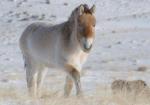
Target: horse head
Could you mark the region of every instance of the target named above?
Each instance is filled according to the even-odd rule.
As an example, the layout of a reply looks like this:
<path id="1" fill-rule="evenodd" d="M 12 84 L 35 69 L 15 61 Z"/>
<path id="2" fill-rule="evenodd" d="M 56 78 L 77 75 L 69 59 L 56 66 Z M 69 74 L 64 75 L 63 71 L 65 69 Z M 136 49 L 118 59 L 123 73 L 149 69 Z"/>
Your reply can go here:
<path id="1" fill-rule="evenodd" d="M 84 4 L 84 5 L 82 4 L 76 8 L 72 13 L 70 19 L 69 17 L 69 21 L 71 21 L 72 25 L 74 25 L 77 37 L 77 39 L 81 48 L 84 52 L 89 52 L 92 47 L 95 36 L 95 28 L 96 20 L 94 15 L 95 11 L 95 5 L 94 5 L 90 8 L 89 9 L 88 5 Z"/>

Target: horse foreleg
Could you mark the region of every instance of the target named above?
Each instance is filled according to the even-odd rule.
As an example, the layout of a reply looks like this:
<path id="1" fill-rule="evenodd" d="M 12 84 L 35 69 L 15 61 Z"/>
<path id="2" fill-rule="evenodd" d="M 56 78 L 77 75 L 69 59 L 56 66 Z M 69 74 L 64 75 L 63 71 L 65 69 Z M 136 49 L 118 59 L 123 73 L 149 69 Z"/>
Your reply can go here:
<path id="1" fill-rule="evenodd" d="M 66 96 L 66 97 L 70 95 L 73 85 L 73 82 L 71 77 L 67 75 L 66 78 L 65 86 L 64 91 L 64 96 Z"/>
<path id="2" fill-rule="evenodd" d="M 80 78 L 80 74 L 77 70 L 73 70 L 75 71 L 72 71 L 72 77 L 73 77 L 76 88 L 76 95 L 78 96 L 82 95 L 82 92 Z"/>
<path id="3" fill-rule="evenodd" d="M 76 68 L 72 67 L 71 66 L 69 73 L 73 80 L 76 88 L 76 95 L 78 96 L 82 95 L 82 92 L 80 78 L 80 73 Z"/>

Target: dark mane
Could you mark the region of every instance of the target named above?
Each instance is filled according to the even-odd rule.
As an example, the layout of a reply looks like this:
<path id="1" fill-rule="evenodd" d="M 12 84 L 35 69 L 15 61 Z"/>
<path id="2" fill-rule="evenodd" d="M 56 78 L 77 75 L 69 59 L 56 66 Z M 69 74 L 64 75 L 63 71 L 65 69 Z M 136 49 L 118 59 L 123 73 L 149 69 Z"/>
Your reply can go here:
<path id="1" fill-rule="evenodd" d="M 80 6 L 83 5 L 84 9 L 84 13 L 88 14 L 92 14 L 92 12 L 88 5 L 86 4 L 81 4 L 81 5 L 74 9 L 71 14 L 68 20 L 70 21 L 73 21 L 73 18 L 75 14 L 75 12 L 77 12 Z M 71 23 L 72 23 L 73 22 L 71 22 Z"/>
<path id="2" fill-rule="evenodd" d="M 88 5 L 86 4 L 82 5 L 84 6 L 84 12 L 87 14 L 92 14 L 91 10 L 90 10 Z"/>
<path id="3" fill-rule="evenodd" d="M 70 40 L 71 35 L 73 28 L 72 24 L 73 25 L 72 21 L 68 21 L 63 23 L 63 26 L 62 30 L 61 30 L 64 36 L 64 41 L 67 45 L 65 46 L 67 46 Z"/>

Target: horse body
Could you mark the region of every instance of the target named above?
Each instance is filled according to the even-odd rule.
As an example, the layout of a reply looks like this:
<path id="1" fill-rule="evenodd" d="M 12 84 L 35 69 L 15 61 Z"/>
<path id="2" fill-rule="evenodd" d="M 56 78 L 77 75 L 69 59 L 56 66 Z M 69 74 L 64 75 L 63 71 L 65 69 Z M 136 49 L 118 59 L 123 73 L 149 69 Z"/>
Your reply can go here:
<path id="1" fill-rule="evenodd" d="M 34 23 L 30 25 L 24 32 L 21 39 L 19 40 L 25 40 L 26 38 L 26 42 L 20 44 L 23 44 L 21 48 L 26 47 L 24 48 L 28 51 L 27 52 L 22 49 L 23 52 L 25 52 L 27 53 L 23 55 L 25 56 L 26 55 L 30 56 L 35 63 L 39 64 L 43 64 L 43 66 L 51 67 L 60 68 L 63 70 L 62 68 L 65 68 L 66 65 L 78 66 L 77 68 L 81 68 L 81 67 L 85 60 L 88 54 L 82 51 L 80 47 L 76 41 L 73 37 L 71 37 L 73 41 L 69 43 L 66 43 L 66 40 L 64 40 L 64 36 L 62 34 L 63 28 L 65 25 L 65 23 L 57 25 L 57 27 L 55 26 L 51 26 L 51 24 L 43 23 Z M 71 64 L 68 63 L 71 62 Z M 72 34 L 74 34 L 73 32 Z M 81 69 L 77 69 L 79 70 Z M 29 34 L 26 34 L 27 33 Z"/>
<path id="2" fill-rule="evenodd" d="M 53 26 L 51 24 L 45 23 L 34 23 L 28 26 L 24 32 L 23 33 L 20 39 L 20 48 L 21 48 L 25 63 L 26 72 L 27 84 L 30 92 L 32 96 L 37 97 L 35 96 L 40 95 L 40 90 L 43 80 L 45 76 L 44 68 L 46 67 L 53 68 L 51 67 L 59 68 L 67 73 L 65 88 L 65 95 L 67 96 L 69 95 L 72 88 L 72 82 L 74 81 L 76 87 L 77 93 L 78 94 L 82 93 L 81 92 L 80 76 L 80 72 L 82 68 L 83 63 L 85 62 L 88 55 L 88 52 L 91 48 L 92 40 L 91 42 L 91 37 L 89 38 L 90 40 L 86 40 L 84 35 L 83 39 L 80 33 L 85 31 L 79 31 L 79 32 L 76 30 L 80 30 L 77 24 L 77 14 L 81 7 L 85 12 L 86 7 L 82 5 L 76 9 L 75 10 L 72 14 L 71 18 L 67 21 L 61 24 L 60 24 Z M 92 31 L 88 31 L 91 32 L 90 34 L 91 36 Z"/>

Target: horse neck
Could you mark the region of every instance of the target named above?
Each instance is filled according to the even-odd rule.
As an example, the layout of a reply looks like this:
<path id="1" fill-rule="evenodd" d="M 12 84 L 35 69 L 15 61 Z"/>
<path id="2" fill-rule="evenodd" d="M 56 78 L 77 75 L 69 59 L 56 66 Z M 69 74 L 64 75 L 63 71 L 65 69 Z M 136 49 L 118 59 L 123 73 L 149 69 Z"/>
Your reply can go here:
<path id="1" fill-rule="evenodd" d="M 65 25 L 63 31 L 64 31 L 65 39 L 66 46 L 71 50 L 80 50 L 79 42 L 77 38 L 77 23 L 75 23 L 77 22 L 73 23 L 69 21 L 65 22 Z"/>

